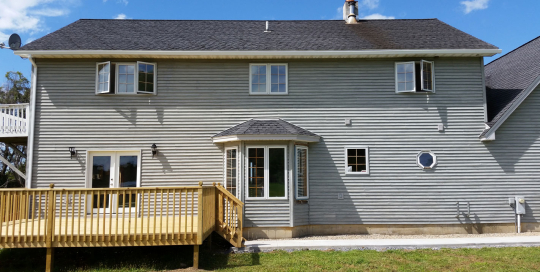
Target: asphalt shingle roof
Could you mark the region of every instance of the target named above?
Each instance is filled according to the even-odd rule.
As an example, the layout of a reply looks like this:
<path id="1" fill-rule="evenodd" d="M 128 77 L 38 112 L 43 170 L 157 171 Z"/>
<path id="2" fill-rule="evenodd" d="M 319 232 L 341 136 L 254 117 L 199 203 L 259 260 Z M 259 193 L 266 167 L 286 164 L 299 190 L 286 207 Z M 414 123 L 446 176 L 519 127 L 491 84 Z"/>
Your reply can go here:
<path id="1" fill-rule="evenodd" d="M 114 20 L 82 19 L 23 46 L 21 50 L 145 50 L 188 51 L 212 51 L 216 50 L 229 51 L 339 50 L 402 49 L 496 49 L 498 48 L 436 19 L 372 20 L 360 20 L 359 24 L 347 24 L 341 20 L 283 21 L 269 21 L 271 32 L 265 33 L 266 21 L 221 21 L 157 20 Z"/>
<path id="2" fill-rule="evenodd" d="M 524 45 L 497 59 L 485 66 L 486 88 L 486 92 L 488 112 L 488 125 L 491 126 L 499 120 L 509 108 L 525 94 L 524 90 L 533 83 L 533 82 L 540 74 L 540 37 L 537 37 Z"/>
<path id="3" fill-rule="evenodd" d="M 256 120 L 252 119 L 250 120 L 235 126 L 213 136 L 214 137 L 228 136 L 235 135 L 294 135 L 313 136 L 318 137 L 318 135 L 280 119 L 276 120 Z"/>

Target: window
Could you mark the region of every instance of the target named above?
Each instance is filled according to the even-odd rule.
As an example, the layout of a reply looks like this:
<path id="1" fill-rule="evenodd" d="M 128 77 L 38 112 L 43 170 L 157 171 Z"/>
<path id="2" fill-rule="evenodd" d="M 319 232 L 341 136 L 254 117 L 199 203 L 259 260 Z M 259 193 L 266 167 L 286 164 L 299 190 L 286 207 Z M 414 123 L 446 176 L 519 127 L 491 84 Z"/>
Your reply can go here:
<path id="1" fill-rule="evenodd" d="M 248 198 L 259 198 L 261 199 L 276 198 L 286 199 L 286 156 L 285 147 L 271 146 L 259 147 L 248 147 L 247 158 L 248 163 L 247 168 L 248 173 L 247 176 Z"/>
<path id="2" fill-rule="evenodd" d="M 227 148 L 225 151 L 225 186 L 227 190 L 233 194 L 233 195 L 238 196 L 237 191 L 237 149 L 235 148 Z"/>
<path id="3" fill-rule="evenodd" d="M 396 63 L 395 70 L 396 84 L 395 88 L 397 93 L 418 92 L 435 92 L 434 83 L 434 62 L 426 61 L 423 60 L 418 62 L 408 62 Z"/>
<path id="4" fill-rule="evenodd" d="M 421 151 L 417 156 L 417 164 L 420 168 L 425 169 L 431 169 L 436 166 L 437 162 L 437 158 L 435 154 L 430 151 Z"/>
<path id="5" fill-rule="evenodd" d="M 97 89 L 96 92 L 99 93 L 109 93 L 110 81 L 110 62 L 106 62 L 102 63 L 97 63 L 97 67 L 96 84 Z"/>
<path id="6" fill-rule="evenodd" d="M 118 63 L 105 62 L 101 63 L 97 63 L 96 82 L 96 94 L 157 94 L 156 81 L 156 63 L 150 63 L 141 62 L 131 63 Z"/>
<path id="7" fill-rule="evenodd" d="M 345 172 L 347 174 L 369 174 L 369 151 L 368 147 L 346 147 L 345 150 L 345 159 L 346 157 Z"/>
<path id="8" fill-rule="evenodd" d="M 250 94 L 288 94 L 288 64 L 250 64 Z"/>
<path id="9" fill-rule="evenodd" d="M 129 93 L 134 94 L 135 92 L 134 83 L 135 85 L 135 65 L 133 64 L 118 64 L 117 67 L 118 67 L 117 72 L 116 78 L 117 84 L 117 93 L 120 94 L 127 94 Z"/>
<path id="10" fill-rule="evenodd" d="M 309 192 L 308 161 L 308 148 L 304 146 L 296 146 L 296 157 L 295 161 L 296 165 L 296 169 L 295 173 L 296 177 L 296 199 L 300 200 L 309 198 Z"/>

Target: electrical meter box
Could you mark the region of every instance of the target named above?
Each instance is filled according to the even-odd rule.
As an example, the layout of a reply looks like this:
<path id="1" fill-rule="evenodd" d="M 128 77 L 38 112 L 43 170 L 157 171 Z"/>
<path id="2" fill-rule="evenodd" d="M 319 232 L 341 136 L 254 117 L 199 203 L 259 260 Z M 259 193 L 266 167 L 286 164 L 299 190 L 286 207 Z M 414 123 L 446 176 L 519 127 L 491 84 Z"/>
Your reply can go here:
<path id="1" fill-rule="evenodd" d="M 515 199 L 515 208 L 516 214 L 522 215 L 525 214 L 525 198 L 522 196 L 516 196 Z"/>

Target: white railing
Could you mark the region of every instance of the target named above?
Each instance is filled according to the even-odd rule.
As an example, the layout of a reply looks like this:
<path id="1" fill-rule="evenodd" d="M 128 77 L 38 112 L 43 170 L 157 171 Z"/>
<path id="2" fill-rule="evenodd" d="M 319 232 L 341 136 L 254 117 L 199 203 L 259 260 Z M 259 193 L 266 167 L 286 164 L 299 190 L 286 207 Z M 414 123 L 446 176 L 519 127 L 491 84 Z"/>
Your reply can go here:
<path id="1" fill-rule="evenodd" d="M 6 104 L 0 105 L 0 137 L 28 137 L 28 124 L 30 111 L 29 110 L 29 103 L 23 104 Z"/>

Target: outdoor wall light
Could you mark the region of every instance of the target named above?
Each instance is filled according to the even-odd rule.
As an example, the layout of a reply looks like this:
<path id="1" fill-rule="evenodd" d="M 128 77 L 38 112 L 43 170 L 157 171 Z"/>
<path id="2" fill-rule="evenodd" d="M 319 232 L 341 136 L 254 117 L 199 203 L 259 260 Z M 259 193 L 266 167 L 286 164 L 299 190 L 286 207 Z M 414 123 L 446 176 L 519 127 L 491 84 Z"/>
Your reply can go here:
<path id="1" fill-rule="evenodd" d="M 75 147 L 69 147 L 70 155 L 71 155 L 71 159 L 74 157 L 72 156 L 76 156 L 76 152 Z"/>
<path id="2" fill-rule="evenodd" d="M 154 158 L 157 153 L 157 146 L 155 143 L 151 146 L 152 154 L 152 158 Z"/>

